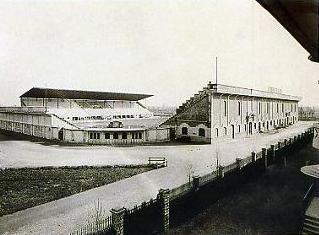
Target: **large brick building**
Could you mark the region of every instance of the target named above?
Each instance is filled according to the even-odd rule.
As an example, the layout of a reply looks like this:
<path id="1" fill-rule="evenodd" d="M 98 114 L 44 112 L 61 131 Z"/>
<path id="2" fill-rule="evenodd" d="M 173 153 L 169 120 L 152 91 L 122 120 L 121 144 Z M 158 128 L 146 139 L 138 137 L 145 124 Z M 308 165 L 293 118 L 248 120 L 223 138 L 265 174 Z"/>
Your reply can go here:
<path id="1" fill-rule="evenodd" d="M 210 143 L 217 138 L 234 138 L 237 136 L 250 135 L 259 132 L 264 132 L 273 129 L 283 127 L 294 124 L 298 119 L 298 104 L 300 97 L 283 94 L 277 90 L 267 91 L 263 91 L 245 88 L 210 83 L 205 88 L 185 102 L 176 110 L 176 114 L 164 123 L 161 126 L 170 126 L 175 133 L 175 138 L 193 141 Z"/>

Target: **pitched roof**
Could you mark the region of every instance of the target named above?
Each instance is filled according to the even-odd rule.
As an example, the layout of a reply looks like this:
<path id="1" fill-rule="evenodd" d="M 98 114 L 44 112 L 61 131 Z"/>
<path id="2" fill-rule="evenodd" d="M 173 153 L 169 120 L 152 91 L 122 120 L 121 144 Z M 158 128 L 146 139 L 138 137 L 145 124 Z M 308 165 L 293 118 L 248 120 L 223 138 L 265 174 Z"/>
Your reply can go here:
<path id="1" fill-rule="evenodd" d="M 70 90 L 58 89 L 38 88 L 32 88 L 20 96 L 21 97 L 45 98 L 53 98 L 76 99 L 83 99 L 106 100 L 125 100 L 136 101 L 147 98 L 152 96 L 154 95 L 142 94 L 121 93 L 109 92 L 86 91 L 80 90 Z"/>

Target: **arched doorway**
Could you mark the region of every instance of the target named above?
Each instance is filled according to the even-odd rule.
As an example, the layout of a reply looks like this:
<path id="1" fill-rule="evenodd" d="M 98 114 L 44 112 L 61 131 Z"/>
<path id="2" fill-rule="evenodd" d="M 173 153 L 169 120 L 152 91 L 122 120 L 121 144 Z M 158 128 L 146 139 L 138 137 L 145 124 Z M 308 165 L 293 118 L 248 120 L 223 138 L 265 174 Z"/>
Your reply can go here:
<path id="1" fill-rule="evenodd" d="M 188 128 L 186 127 L 182 127 L 182 135 L 188 135 Z"/>
<path id="2" fill-rule="evenodd" d="M 198 133 L 200 137 L 205 137 L 205 129 L 203 128 L 199 128 L 199 133 Z"/>
<path id="3" fill-rule="evenodd" d="M 64 134 L 63 129 L 60 129 L 58 133 L 58 139 L 60 140 L 64 140 Z"/>

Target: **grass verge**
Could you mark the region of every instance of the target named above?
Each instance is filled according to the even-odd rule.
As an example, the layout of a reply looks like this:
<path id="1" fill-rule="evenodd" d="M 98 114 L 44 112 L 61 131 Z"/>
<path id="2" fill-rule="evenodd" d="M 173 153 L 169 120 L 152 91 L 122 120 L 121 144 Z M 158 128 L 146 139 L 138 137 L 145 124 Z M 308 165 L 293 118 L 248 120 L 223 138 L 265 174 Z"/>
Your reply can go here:
<path id="1" fill-rule="evenodd" d="M 92 167 L 88 166 L 74 167 L 52 167 L 7 169 L 0 170 L 0 216 L 13 213 L 17 211 L 32 207 L 72 195 L 97 187 L 108 184 L 154 169 L 154 167 L 150 165 L 131 165 L 127 166 L 114 166 Z"/>

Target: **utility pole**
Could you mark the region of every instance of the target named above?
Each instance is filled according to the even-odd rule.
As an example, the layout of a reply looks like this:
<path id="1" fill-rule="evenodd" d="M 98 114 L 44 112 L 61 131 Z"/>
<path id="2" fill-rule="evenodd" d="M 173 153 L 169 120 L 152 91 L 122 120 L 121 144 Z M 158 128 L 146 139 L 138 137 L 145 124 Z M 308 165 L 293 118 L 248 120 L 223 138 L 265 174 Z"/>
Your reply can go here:
<path id="1" fill-rule="evenodd" d="M 215 59 L 215 80 L 216 86 L 218 81 L 217 72 L 217 56 Z"/>

